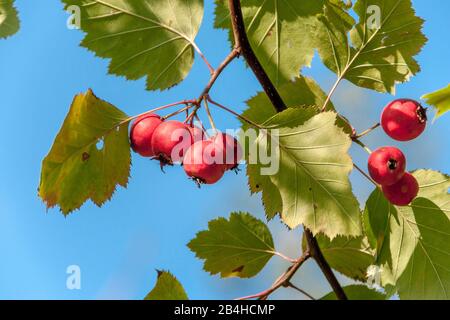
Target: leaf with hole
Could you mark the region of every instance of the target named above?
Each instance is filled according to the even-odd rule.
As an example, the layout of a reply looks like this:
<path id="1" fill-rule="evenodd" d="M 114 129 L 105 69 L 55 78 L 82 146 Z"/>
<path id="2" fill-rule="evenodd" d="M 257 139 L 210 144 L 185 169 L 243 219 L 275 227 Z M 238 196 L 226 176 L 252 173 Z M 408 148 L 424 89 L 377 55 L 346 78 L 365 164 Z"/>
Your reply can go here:
<path id="1" fill-rule="evenodd" d="M 59 132 L 49 153 L 43 160 L 39 190 L 39 195 L 49 208 L 58 205 L 63 213 L 67 214 L 77 209 L 90 198 L 96 205 L 100 206 L 110 199 L 115 190 L 117 185 L 126 187 L 129 175 L 131 163 L 130 148 L 128 134 L 128 123 L 126 114 L 107 102 L 96 97 L 90 89 L 86 94 L 80 94 L 75 97 L 62 127 Z"/>

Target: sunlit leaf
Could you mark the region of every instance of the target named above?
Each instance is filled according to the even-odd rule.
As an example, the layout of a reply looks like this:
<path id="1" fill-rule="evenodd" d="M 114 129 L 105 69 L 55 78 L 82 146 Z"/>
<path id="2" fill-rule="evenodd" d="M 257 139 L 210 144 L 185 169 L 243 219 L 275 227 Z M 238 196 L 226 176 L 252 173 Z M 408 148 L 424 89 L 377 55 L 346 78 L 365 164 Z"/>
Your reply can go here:
<path id="1" fill-rule="evenodd" d="M 110 59 L 109 72 L 116 75 L 124 76 L 128 79 L 136 80 L 146 76 L 148 90 L 167 89 L 181 82 L 188 75 L 194 60 L 194 40 L 199 30 L 203 15 L 203 0 L 173 0 L 169 1 L 147 0 L 136 1 L 120 0 L 61 0 L 66 4 L 66 8 L 72 5 L 80 6 L 81 12 L 81 27 L 87 34 L 82 42 L 83 46 L 96 53 L 97 56 Z"/>
<path id="2" fill-rule="evenodd" d="M 379 253 L 378 263 L 381 267 L 381 277 L 383 286 L 393 286 L 402 299 L 448 299 L 450 290 L 450 228 L 450 196 L 448 192 L 450 185 L 450 178 L 446 175 L 431 170 L 419 170 L 414 173 L 421 187 L 418 198 L 408 207 L 388 207 L 382 203 L 386 200 L 376 194 L 381 192 L 377 189 L 371 199 L 378 198 L 382 205 L 376 209 L 372 206 L 377 204 L 373 201 L 368 202 L 365 214 L 380 216 L 375 219 L 369 219 L 371 228 L 376 231 L 372 234 L 378 234 L 377 249 Z M 386 224 L 385 234 L 381 234 Z"/>
<path id="3" fill-rule="evenodd" d="M 208 225 L 208 230 L 200 232 L 197 235 L 187 246 L 195 253 L 197 257 L 205 260 L 204 269 L 212 274 L 216 274 L 220 273 L 222 277 L 234 277 L 249 278 L 254 276 L 260 272 L 273 255 L 275 251 L 272 236 L 267 226 L 261 221 L 246 213 L 232 213 L 229 219 L 221 218 L 210 221 Z"/>
<path id="4" fill-rule="evenodd" d="M 14 34 L 19 30 L 20 24 L 17 11 L 14 6 L 14 0 L 0 0 L 0 38 L 6 38 Z"/>
<path id="5" fill-rule="evenodd" d="M 326 8 L 325 13 L 322 18 L 325 28 L 318 29 L 316 40 L 320 55 L 326 66 L 336 73 L 340 79 L 346 79 L 359 86 L 383 92 L 395 93 L 395 84 L 407 81 L 414 75 L 419 72 L 420 68 L 415 58 L 427 41 L 426 37 L 422 32 L 423 20 L 416 16 L 410 0 L 358 0 L 353 8 L 360 20 L 354 27 L 333 10 Z M 348 36 L 348 32 L 350 32 L 351 44 Z"/>
<path id="6" fill-rule="evenodd" d="M 158 271 L 158 276 L 157 281 L 155 286 L 152 290 L 145 298 L 145 300 L 188 300 L 188 297 L 183 287 L 179 281 L 170 272 L 164 271 Z"/>
<path id="7" fill-rule="evenodd" d="M 351 139 L 335 124 L 337 119 L 335 112 L 328 112 L 317 114 L 315 108 L 290 108 L 266 121 L 263 125 L 268 130 L 261 130 L 259 138 L 254 141 L 258 148 L 249 148 L 249 161 L 253 161 L 260 171 L 259 176 L 264 180 L 270 179 L 271 183 L 277 188 L 282 200 L 282 207 L 281 218 L 289 227 L 294 228 L 302 224 L 309 228 L 314 234 L 322 232 L 332 239 L 339 235 L 357 236 L 361 234 L 361 226 L 359 206 L 357 201 L 353 194 L 348 175 L 354 166 L 347 152 L 351 144 Z M 268 165 L 263 163 L 260 149 L 265 153 L 276 154 Z M 260 187 L 266 187 L 265 181 Z M 251 175 L 255 170 L 247 172 Z M 275 192 L 273 187 L 269 192 Z"/>
<path id="8" fill-rule="evenodd" d="M 432 93 L 427 94 L 422 97 L 426 102 L 429 105 L 433 106 L 437 111 L 436 115 L 436 119 L 440 117 L 445 114 L 445 113 L 450 111 L 450 85 L 447 86 L 447 87 Z"/>
<path id="9" fill-rule="evenodd" d="M 289 1 L 267 0 L 241 0 L 243 15 L 247 33 L 253 49 L 274 84 L 278 87 L 298 76 L 301 68 L 310 65 L 314 55 L 316 31 L 323 23 L 319 18 L 325 7 L 332 7 L 341 17 L 352 20 L 343 7 L 341 1 L 315 0 Z M 230 38 L 233 40 L 227 0 L 217 0 L 215 27 L 230 30 Z"/>
<path id="10" fill-rule="evenodd" d="M 383 294 L 373 289 L 368 288 L 367 286 L 361 285 L 351 285 L 343 288 L 346 295 L 349 300 L 365 301 L 372 300 L 386 300 L 386 295 Z M 339 300 L 334 292 L 330 292 L 330 293 L 320 299 L 321 300 Z"/>

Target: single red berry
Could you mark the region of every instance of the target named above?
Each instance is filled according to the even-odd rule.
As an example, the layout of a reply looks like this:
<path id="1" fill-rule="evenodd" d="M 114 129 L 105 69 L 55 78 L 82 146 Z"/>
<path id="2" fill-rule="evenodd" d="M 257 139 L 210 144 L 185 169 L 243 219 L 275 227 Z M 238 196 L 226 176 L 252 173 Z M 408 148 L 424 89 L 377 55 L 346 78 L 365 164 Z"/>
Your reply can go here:
<path id="1" fill-rule="evenodd" d="M 406 206 L 410 204 L 417 196 L 419 191 L 419 185 L 417 181 L 414 176 L 409 173 L 405 173 L 402 179 L 395 184 L 390 186 L 382 186 L 382 189 L 385 196 L 392 204 L 399 206 Z"/>
<path id="2" fill-rule="evenodd" d="M 192 135 L 188 125 L 178 121 L 167 121 L 160 124 L 155 130 L 152 137 L 153 154 L 160 160 L 162 165 L 166 164 L 171 165 L 175 163 L 181 163 L 186 150 L 192 145 L 193 141 Z"/>
<path id="3" fill-rule="evenodd" d="M 406 99 L 400 99 L 392 102 L 386 106 L 382 114 L 381 123 L 384 130 L 390 137 L 398 141 L 409 141 L 415 139 L 423 133 L 427 124 L 427 119 L 426 110 L 417 101 Z"/>
<path id="4" fill-rule="evenodd" d="M 213 184 L 219 181 L 223 176 L 225 171 L 225 167 L 217 156 L 214 143 L 210 140 L 202 140 L 194 143 L 186 152 L 183 162 L 183 166 L 186 174 L 199 184 Z"/>
<path id="5" fill-rule="evenodd" d="M 370 156 L 368 162 L 368 166 L 369 172 L 374 181 L 382 185 L 387 185 L 385 186 L 393 185 L 401 179 L 405 173 L 406 165 L 406 159 L 403 153 L 398 149 L 394 147 L 383 147 L 373 152 Z"/>
<path id="6" fill-rule="evenodd" d="M 158 115 L 150 113 L 139 117 L 134 121 L 131 127 L 130 132 L 130 136 L 131 146 L 134 151 L 142 156 L 147 157 L 153 157 L 154 155 L 152 145 L 151 143 L 153 134 L 155 130 L 162 122 L 161 118 Z"/>
<path id="7" fill-rule="evenodd" d="M 220 152 L 222 156 L 223 162 L 225 166 L 226 170 L 232 170 L 238 167 L 239 162 L 242 158 L 243 152 L 239 142 L 235 138 L 230 135 L 222 133 L 218 133 L 214 138 L 213 136 L 213 141 L 217 148 L 217 152 Z"/>

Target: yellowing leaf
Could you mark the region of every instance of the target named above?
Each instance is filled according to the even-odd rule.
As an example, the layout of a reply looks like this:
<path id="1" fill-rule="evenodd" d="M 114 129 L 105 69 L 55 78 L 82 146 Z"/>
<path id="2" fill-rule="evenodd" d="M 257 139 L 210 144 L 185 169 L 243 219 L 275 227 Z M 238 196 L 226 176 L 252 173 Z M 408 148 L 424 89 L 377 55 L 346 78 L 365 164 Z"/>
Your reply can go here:
<path id="1" fill-rule="evenodd" d="M 450 83 L 447 87 L 432 93 L 427 94 L 421 97 L 424 99 L 428 105 L 432 105 L 437 111 L 436 115 L 436 119 L 440 117 L 445 114 L 445 113 L 450 111 Z"/>
<path id="2" fill-rule="evenodd" d="M 158 271 L 158 275 L 157 282 L 155 286 L 150 293 L 146 296 L 144 300 L 188 300 L 188 297 L 183 287 L 179 281 L 169 272 L 165 271 Z"/>
<path id="3" fill-rule="evenodd" d="M 112 105 L 97 98 L 90 89 L 86 94 L 77 95 L 49 153 L 43 161 L 39 191 L 39 195 L 49 207 L 59 206 L 63 213 L 67 214 L 81 206 L 86 200 L 91 199 L 96 205 L 100 206 L 110 198 L 118 185 L 126 187 L 128 180 L 131 163 L 127 115 Z"/>
<path id="4" fill-rule="evenodd" d="M 208 230 L 200 232 L 197 235 L 187 246 L 195 253 L 197 257 L 205 260 L 204 269 L 212 274 L 220 273 L 222 277 L 234 277 L 249 278 L 254 276 L 259 273 L 275 252 L 272 236 L 267 226 L 261 221 L 247 213 L 232 213 L 229 219 L 221 218 L 210 221 L 208 225 Z"/>
<path id="5" fill-rule="evenodd" d="M 110 58 L 109 73 L 124 76 L 128 79 L 136 80 L 146 76 L 148 90 L 167 89 L 181 82 L 188 75 L 194 60 L 194 40 L 198 32 L 203 16 L 203 0 L 173 0 L 169 1 L 147 0 L 134 1 L 120 0 L 61 0 L 68 6 L 75 5 L 81 8 L 81 27 L 87 34 L 82 42 L 83 46 L 95 52 L 97 56 L 104 58 Z"/>
<path id="6" fill-rule="evenodd" d="M 20 24 L 17 11 L 14 6 L 14 0 L 0 0 L 0 38 L 6 38 L 16 33 L 19 29 Z"/>

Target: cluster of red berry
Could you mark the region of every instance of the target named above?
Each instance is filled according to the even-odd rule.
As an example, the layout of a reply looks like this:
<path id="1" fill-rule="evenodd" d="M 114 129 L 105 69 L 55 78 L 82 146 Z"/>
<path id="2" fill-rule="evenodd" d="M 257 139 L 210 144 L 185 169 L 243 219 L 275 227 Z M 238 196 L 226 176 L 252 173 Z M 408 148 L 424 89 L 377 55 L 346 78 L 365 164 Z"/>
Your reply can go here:
<path id="1" fill-rule="evenodd" d="M 242 150 L 238 141 L 230 135 L 223 133 L 215 133 L 212 137 L 207 137 L 203 130 L 196 126 L 187 124 L 179 121 L 166 121 L 158 115 L 150 113 L 137 118 L 131 126 L 130 137 L 132 149 L 137 153 L 144 157 L 148 157 L 160 161 L 161 166 L 167 165 L 182 164 L 186 174 L 190 177 L 198 184 L 213 184 L 219 181 L 223 176 L 226 171 L 236 169 L 242 157 Z"/>
<path id="2" fill-rule="evenodd" d="M 369 172 L 373 180 L 382 186 L 382 190 L 387 199 L 394 205 L 403 206 L 407 206 L 417 197 L 419 190 L 419 186 L 417 181 L 411 173 L 406 172 L 406 159 L 402 151 L 394 147 L 382 147 L 371 154 L 368 161 Z M 392 102 L 386 106 L 382 114 L 381 124 L 385 132 L 393 139 L 399 141 L 410 141 L 421 135 L 425 131 L 427 120 L 426 111 L 417 101 L 406 99 L 400 99 Z"/>

